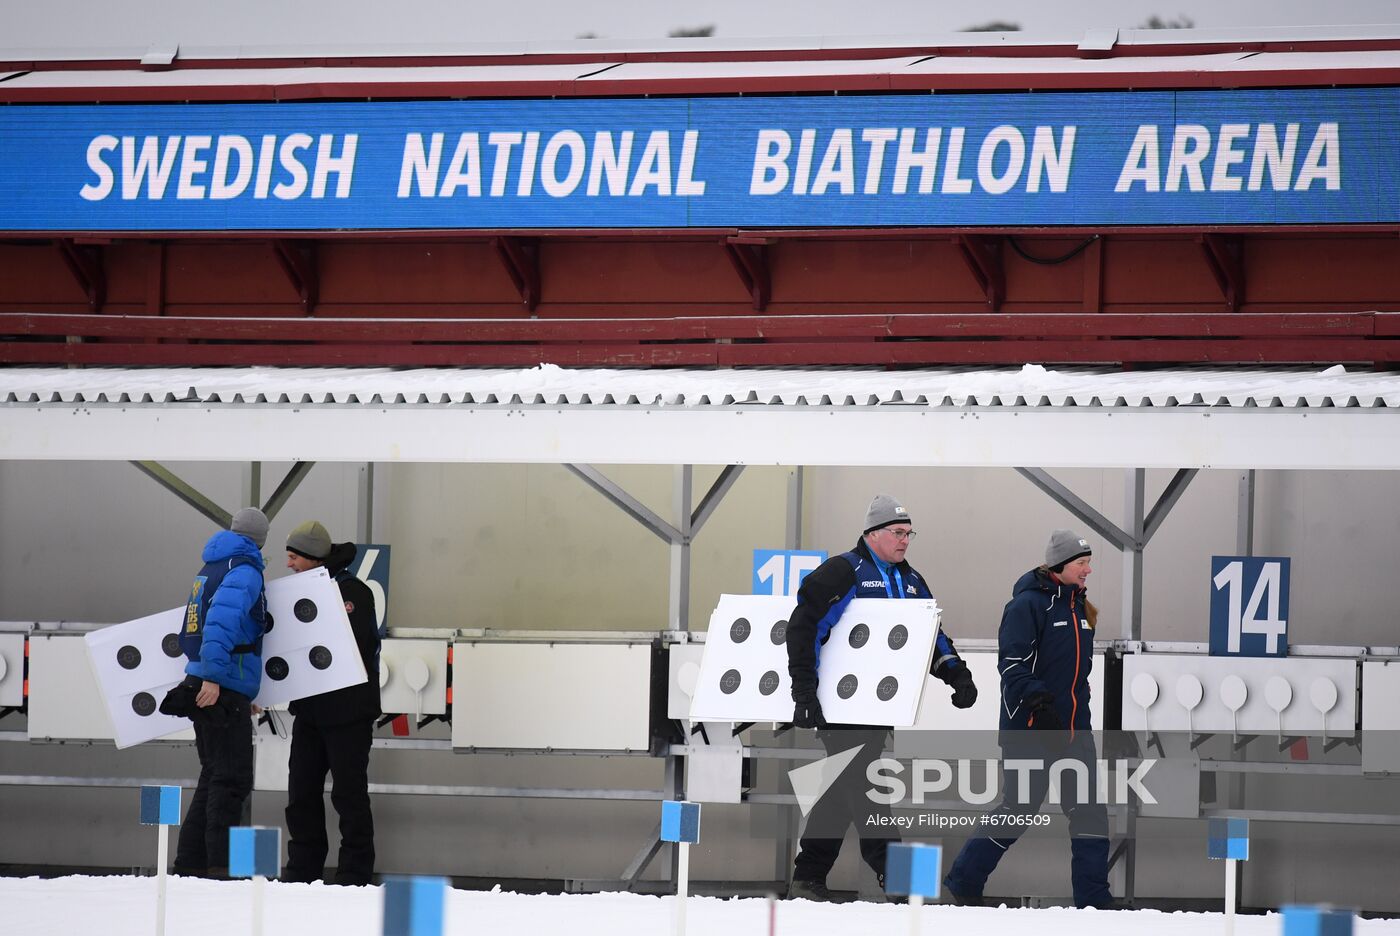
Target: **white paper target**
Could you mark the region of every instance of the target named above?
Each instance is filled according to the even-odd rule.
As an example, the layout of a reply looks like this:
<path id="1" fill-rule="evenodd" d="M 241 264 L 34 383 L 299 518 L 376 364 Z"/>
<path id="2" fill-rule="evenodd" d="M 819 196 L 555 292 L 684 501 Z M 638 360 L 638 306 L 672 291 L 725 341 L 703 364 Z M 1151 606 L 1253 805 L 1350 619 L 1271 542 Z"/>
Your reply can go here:
<path id="1" fill-rule="evenodd" d="M 367 678 L 338 586 L 323 567 L 270 581 L 267 585 L 268 609 L 275 623 L 263 639 L 263 678 L 255 702 L 263 708 L 365 682 Z"/>
<path id="2" fill-rule="evenodd" d="M 24 653 L 25 633 L 5 633 L 0 635 L 0 707 L 17 707 L 23 704 Z"/>
<path id="3" fill-rule="evenodd" d="M 162 715 L 157 708 L 168 690 L 183 680 L 186 659 L 180 651 L 178 641 L 185 610 L 180 607 L 91 632 L 84 637 L 91 665 L 112 724 L 116 746 L 123 748 L 191 728 L 190 720 Z"/>
<path id="4" fill-rule="evenodd" d="M 915 723 L 941 617 L 934 600 L 857 599 L 849 604 L 820 652 L 818 697 L 827 722 L 907 727 Z M 793 711 L 787 660 L 786 627 L 794 602 L 788 597 L 722 595 L 711 620 L 690 716 L 694 720 L 791 722 Z"/>
<path id="5" fill-rule="evenodd" d="M 263 641 L 263 677 L 256 703 L 267 707 L 365 681 L 365 674 L 337 585 L 323 568 L 267 582 L 268 607 L 274 622 Z M 90 632 L 85 638 L 93 671 L 113 726 L 115 743 L 120 749 L 190 728 L 190 720 L 162 715 L 157 709 L 166 692 L 184 679 L 186 659 L 179 651 L 178 638 L 185 611 L 184 606 Z"/>

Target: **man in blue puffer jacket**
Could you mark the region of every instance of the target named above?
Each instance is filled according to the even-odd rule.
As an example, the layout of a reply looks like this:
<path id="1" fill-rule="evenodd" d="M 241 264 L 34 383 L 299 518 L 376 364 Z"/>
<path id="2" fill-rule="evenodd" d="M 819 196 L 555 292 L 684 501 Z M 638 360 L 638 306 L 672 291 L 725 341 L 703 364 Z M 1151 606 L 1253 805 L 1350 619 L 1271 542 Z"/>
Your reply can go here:
<path id="1" fill-rule="evenodd" d="M 1069 530 L 1055 530 L 1046 549 L 1045 565 L 1021 575 L 1005 608 L 999 632 L 999 665 L 1002 687 L 1000 737 L 1004 760 L 1038 760 L 1047 767 L 1060 760 L 1074 760 L 1086 766 L 1086 790 L 1080 790 L 1072 771 L 1062 773 L 1061 808 L 1069 821 L 1073 897 L 1076 907 L 1112 908 L 1107 878 L 1109 849 L 1107 811 L 1097 800 L 1096 752 L 1089 711 L 1089 682 L 1097 611 L 1087 598 L 1085 583 L 1091 571 L 1091 549 L 1088 542 Z M 943 882 L 956 904 L 980 903 L 987 878 L 1028 825 L 1023 821 L 1037 813 L 1048 792 L 1050 770 L 1003 770 L 1003 801 L 983 824 L 996 830 L 996 835 L 972 838 L 964 845 Z"/>
<path id="2" fill-rule="evenodd" d="M 229 530 L 216 533 L 203 547 L 203 566 L 191 590 L 181 634 L 181 648 L 189 659 L 186 684 L 196 692 L 192 716 L 200 765 L 198 782 L 181 828 L 175 862 L 176 873 L 227 877 L 229 828 L 238 823 L 253 782 L 251 701 L 260 688 L 262 635 L 268 627 L 261 549 L 267 536 L 269 521 L 259 509 L 248 507 L 234 514 Z"/>
<path id="3" fill-rule="evenodd" d="M 852 823 L 856 824 L 862 857 L 875 872 L 882 888 L 889 842 L 899 837 L 889 822 L 889 807 L 873 803 L 866 794 L 867 767 L 881 754 L 891 728 L 879 726 L 827 724 L 817 697 L 820 650 L 853 598 L 928 599 L 933 595 L 923 578 L 904 557 L 915 535 L 908 510 L 889 494 L 876 495 L 865 515 L 862 537 L 851 551 L 828 559 L 804 579 L 785 634 L 796 728 L 814 728 L 828 756 L 861 747 L 838 779 L 818 800 L 807 819 L 788 896 L 821 901 L 838 900 L 825 881 L 839 854 L 844 834 Z M 939 631 L 930 672 L 953 688 L 953 706 L 964 709 L 974 704 L 978 693 L 972 676 L 947 634 Z"/>

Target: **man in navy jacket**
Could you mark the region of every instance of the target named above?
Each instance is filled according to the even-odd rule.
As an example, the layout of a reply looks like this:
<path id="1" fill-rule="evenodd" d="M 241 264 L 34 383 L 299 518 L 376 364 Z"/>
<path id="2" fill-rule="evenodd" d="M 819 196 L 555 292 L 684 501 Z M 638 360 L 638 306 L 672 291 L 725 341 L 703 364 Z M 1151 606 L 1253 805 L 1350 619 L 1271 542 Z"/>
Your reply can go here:
<path id="1" fill-rule="evenodd" d="M 817 697 L 819 657 L 823 644 L 853 598 L 932 598 L 931 592 L 923 578 L 904 558 L 915 535 L 908 510 L 891 495 L 879 494 L 872 501 L 864 521 L 862 537 L 851 551 L 828 559 L 803 581 L 786 633 L 795 727 L 816 729 L 828 757 L 861 746 L 861 750 L 816 804 L 809 816 L 794 867 L 790 896 L 826 901 L 835 899 L 825 881 L 838 856 L 845 830 L 855 821 L 863 859 L 875 872 L 882 886 L 889 840 L 898 836 L 887 820 L 890 808 L 873 803 L 866 794 L 866 767 L 881 755 L 889 727 L 827 724 Z M 978 694 L 973 679 L 946 633 L 938 633 L 931 672 L 953 688 L 953 704 L 960 709 L 972 706 Z"/>
<path id="2" fill-rule="evenodd" d="M 242 810 L 253 784 L 251 700 L 259 691 L 262 668 L 261 646 L 267 620 L 261 549 L 268 531 L 268 520 L 260 510 L 249 506 L 234 514 L 228 531 L 219 531 L 206 543 L 202 555 L 204 564 L 191 589 L 179 643 L 190 661 L 186 666 L 187 686 L 196 692 L 192 716 L 201 770 L 179 837 L 175 862 L 176 873 L 227 878 L 229 829 L 241 820 Z"/>
<path id="3" fill-rule="evenodd" d="M 1072 893 L 1077 907 L 1113 907 L 1107 879 L 1109 846 L 1106 808 L 1096 801 L 1097 757 L 1089 711 L 1089 684 L 1097 611 L 1087 598 L 1085 583 L 1092 570 L 1089 543 L 1070 530 L 1055 530 L 1047 546 L 1044 565 L 1021 575 L 1005 608 L 999 633 L 999 667 L 1001 678 L 1000 736 L 1004 760 L 1041 760 L 1046 768 L 1060 759 L 1071 759 L 1087 766 L 1085 789 L 1079 790 L 1073 774 L 1065 771 L 1060 805 L 1070 824 Z M 1049 769 L 1025 771 L 1003 770 L 1003 799 L 984 827 L 996 829 L 995 835 L 972 838 L 964 845 L 943 882 L 954 903 L 979 903 L 987 878 L 1028 825 L 1020 819 L 1036 815 L 1047 794 Z"/>

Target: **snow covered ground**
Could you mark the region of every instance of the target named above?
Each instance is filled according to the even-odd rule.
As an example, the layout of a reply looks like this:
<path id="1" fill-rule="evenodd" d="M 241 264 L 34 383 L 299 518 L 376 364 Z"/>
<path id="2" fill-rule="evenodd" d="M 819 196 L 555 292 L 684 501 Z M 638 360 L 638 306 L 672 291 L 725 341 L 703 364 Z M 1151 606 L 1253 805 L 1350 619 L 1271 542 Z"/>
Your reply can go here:
<path id="1" fill-rule="evenodd" d="M 466 936 L 611 936 L 622 933 L 661 936 L 671 931 L 674 898 L 625 894 L 539 895 L 456 890 L 449 895 L 444 933 Z M 149 936 L 154 932 L 155 878 L 72 876 L 58 879 L 0 878 L 0 931 L 9 936 Z M 1223 915 L 1214 913 L 1111 912 L 1063 909 L 964 908 L 928 905 L 920 910 L 920 933 L 966 936 L 1115 936 L 1127 931 L 1142 936 L 1194 936 L 1224 932 Z M 382 931 L 382 887 L 351 888 L 266 882 L 264 932 L 268 936 L 303 936 L 312 932 L 340 936 L 378 936 Z M 251 932 L 252 883 L 170 878 L 166 932 L 172 936 L 245 936 Z M 858 936 L 910 932 L 909 907 L 870 903 L 831 905 L 782 900 L 776 904 L 774 936 Z M 696 936 L 769 936 L 769 903 L 761 899 L 691 898 L 687 906 L 687 932 Z M 1279 915 L 1237 917 L 1235 932 L 1241 936 L 1274 936 L 1283 930 Z M 1356 931 L 1365 936 L 1400 934 L 1400 920 L 1357 920 Z"/>

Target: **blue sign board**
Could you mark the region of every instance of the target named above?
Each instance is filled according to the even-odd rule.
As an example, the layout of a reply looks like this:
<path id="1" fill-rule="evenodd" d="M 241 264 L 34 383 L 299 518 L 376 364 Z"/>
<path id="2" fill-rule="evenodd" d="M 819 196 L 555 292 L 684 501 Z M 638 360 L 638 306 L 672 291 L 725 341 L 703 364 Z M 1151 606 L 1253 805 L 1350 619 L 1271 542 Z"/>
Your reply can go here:
<path id="1" fill-rule="evenodd" d="M 888 850 L 888 861 L 885 883 L 886 894 L 897 896 L 917 896 L 935 900 L 939 898 L 941 886 L 941 847 L 922 843 L 891 843 Z"/>
<path id="2" fill-rule="evenodd" d="M 356 544 L 356 555 L 351 566 L 353 574 L 367 585 L 374 595 L 377 623 L 381 638 L 387 635 L 387 611 L 391 546 L 379 544 Z"/>
<path id="3" fill-rule="evenodd" d="M 1400 210 L 1400 87 L 977 94 L 111 105 L 12 105 L 0 108 L 0 229 L 17 231 L 612 228 L 1397 223 Z"/>
<path id="4" fill-rule="evenodd" d="M 1289 611 L 1290 558 L 1284 557 L 1228 557 L 1214 556 L 1211 564 L 1210 633 L 1210 654 L 1214 656 L 1286 656 L 1288 651 L 1287 631 Z"/>
<path id="5" fill-rule="evenodd" d="M 1249 860 L 1249 820 L 1242 818 L 1210 818 L 1208 822 L 1208 842 L 1207 857 L 1211 859 Z"/>
<path id="6" fill-rule="evenodd" d="M 698 844 L 701 809 L 701 804 L 692 802 L 667 800 L 662 802 L 662 814 L 660 836 L 660 841 L 675 843 Z"/>
<path id="7" fill-rule="evenodd" d="M 795 597 L 803 579 L 827 559 L 826 551 L 777 550 L 755 549 L 753 561 L 752 594 L 783 595 Z"/>
<path id="8" fill-rule="evenodd" d="M 164 825 L 178 825 L 180 821 L 181 790 L 180 786 L 160 785 L 143 785 L 140 790 L 140 820 L 141 824 Z"/>

